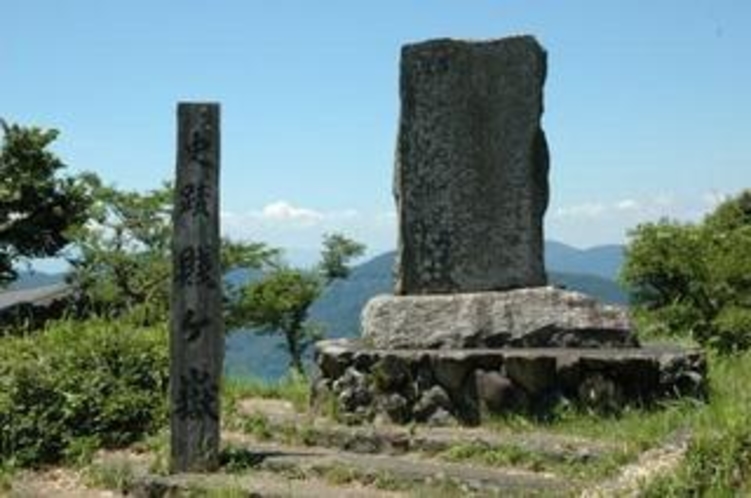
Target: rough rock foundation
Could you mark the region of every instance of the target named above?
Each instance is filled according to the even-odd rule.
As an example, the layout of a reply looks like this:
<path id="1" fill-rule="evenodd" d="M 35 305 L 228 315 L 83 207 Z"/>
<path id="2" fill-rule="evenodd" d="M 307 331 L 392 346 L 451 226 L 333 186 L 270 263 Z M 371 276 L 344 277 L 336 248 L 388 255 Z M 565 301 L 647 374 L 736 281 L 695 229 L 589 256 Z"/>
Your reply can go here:
<path id="1" fill-rule="evenodd" d="M 439 425 L 455 423 L 474 425 L 481 422 L 484 414 L 516 412 L 542 415 L 562 402 L 597 411 L 617 411 L 627 405 L 646 406 L 660 399 L 681 396 L 703 397 L 705 393 L 706 365 L 704 355 L 699 351 L 664 345 L 639 348 L 545 348 L 386 350 L 365 347 L 360 340 L 340 339 L 317 342 L 315 351 L 316 361 L 320 374 L 313 387 L 312 404 L 319 409 L 333 408 L 343 420 L 356 424 L 376 420 L 403 424 L 413 421 Z"/>

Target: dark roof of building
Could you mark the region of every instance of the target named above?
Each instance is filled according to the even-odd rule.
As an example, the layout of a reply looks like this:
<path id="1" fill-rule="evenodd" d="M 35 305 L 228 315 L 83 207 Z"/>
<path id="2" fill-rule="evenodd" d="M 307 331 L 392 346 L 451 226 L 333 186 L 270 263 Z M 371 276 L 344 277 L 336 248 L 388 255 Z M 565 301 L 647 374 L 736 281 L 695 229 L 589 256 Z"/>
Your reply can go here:
<path id="1" fill-rule="evenodd" d="M 49 285 L 32 289 L 28 289 L 0 292 L 0 311 L 19 305 L 26 304 L 31 304 L 37 306 L 46 306 L 59 299 L 66 297 L 72 292 L 73 288 L 68 284 L 62 282 L 57 284 Z"/>

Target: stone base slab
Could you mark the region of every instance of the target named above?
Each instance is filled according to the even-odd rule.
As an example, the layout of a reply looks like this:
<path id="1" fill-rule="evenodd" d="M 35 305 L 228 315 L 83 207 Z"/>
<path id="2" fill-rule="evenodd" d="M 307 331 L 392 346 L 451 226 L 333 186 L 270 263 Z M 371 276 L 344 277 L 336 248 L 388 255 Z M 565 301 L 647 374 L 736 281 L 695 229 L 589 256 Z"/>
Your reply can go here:
<path id="1" fill-rule="evenodd" d="M 548 286 L 518 289 L 509 291 L 454 294 L 448 295 L 376 296 L 367 303 L 362 314 L 362 337 L 371 347 L 387 349 L 494 348 L 507 346 L 524 347 L 632 347 L 638 344 L 630 329 L 630 322 L 625 308 L 603 304 L 584 294 Z"/>
<path id="2" fill-rule="evenodd" d="M 312 399 L 314 407 L 335 406 L 335 411 L 343 421 L 354 423 L 378 420 L 402 424 L 414 421 L 438 425 L 457 423 L 468 425 L 480 424 L 483 413 L 521 412 L 542 415 L 562 402 L 599 411 L 617 411 L 628 405 L 648 405 L 659 399 L 681 396 L 705 397 L 706 388 L 706 360 L 701 351 L 669 345 L 650 345 L 640 348 L 535 348 L 386 350 L 367 347 L 359 339 L 338 339 L 317 342 L 315 352 L 319 375 L 313 386 Z"/>

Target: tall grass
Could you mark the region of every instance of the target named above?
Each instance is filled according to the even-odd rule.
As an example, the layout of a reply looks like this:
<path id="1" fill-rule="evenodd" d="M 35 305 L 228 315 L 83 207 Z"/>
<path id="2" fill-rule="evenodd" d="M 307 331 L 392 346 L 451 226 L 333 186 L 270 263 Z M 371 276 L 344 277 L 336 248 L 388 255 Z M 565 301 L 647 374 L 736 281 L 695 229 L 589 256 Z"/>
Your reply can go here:
<path id="1" fill-rule="evenodd" d="M 255 397 L 287 400 L 291 402 L 298 411 L 302 411 L 307 408 L 309 401 L 310 387 L 308 379 L 291 370 L 288 375 L 276 381 L 266 381 L 255 378 L 225 378 L 223 384 L 223 395 L 226 403 L 231 404 L 239 399 Z"/>
<path id="2" fill-rule="evenodd" d="M 677 473 L 660 479 L 651 484 L 645 491 L 645 496 L 751 496 L 751 389 L 747 381 L 751 378 L 751 351 L 740 355 L 725 357 L 713 357 L 710 364 L 711 402 L 697 411 L 691 418 L 693 435 L 686 458 Z"/>

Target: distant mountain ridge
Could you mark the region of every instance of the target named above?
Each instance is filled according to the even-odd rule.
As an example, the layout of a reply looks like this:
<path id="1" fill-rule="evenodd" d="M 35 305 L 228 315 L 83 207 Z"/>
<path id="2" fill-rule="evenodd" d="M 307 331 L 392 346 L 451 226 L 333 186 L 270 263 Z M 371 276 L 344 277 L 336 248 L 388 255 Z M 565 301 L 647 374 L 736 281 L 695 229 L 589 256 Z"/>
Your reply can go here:
<path id="1" fill-rule="evenodd" d="M 625 249 L 624 245 L 605 245 L 584 249 L 578 249 L 556 241 L 545 241 L 545 258 L 548 271 L 594 275 L 610 280 L 615 281 L 624 261 Z"/>

